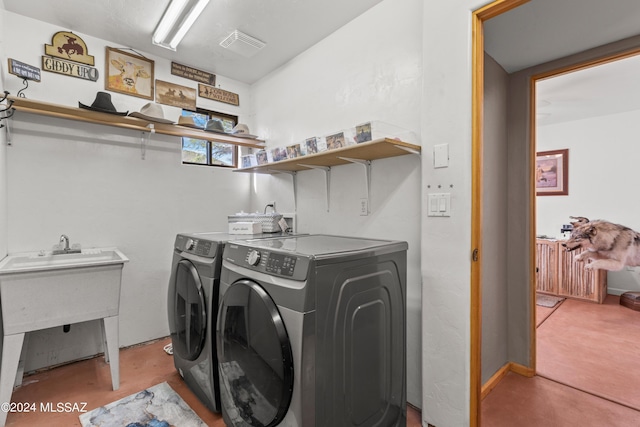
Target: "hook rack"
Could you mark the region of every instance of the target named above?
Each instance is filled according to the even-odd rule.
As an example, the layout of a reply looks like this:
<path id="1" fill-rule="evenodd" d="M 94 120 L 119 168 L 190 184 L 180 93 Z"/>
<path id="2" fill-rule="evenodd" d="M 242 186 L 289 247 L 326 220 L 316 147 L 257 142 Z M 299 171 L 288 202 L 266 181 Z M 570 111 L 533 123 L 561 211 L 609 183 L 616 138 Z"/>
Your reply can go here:
<path id="1" fill-rule="evenodd" d="M 15 108 L 13 108 L 13 100 L 9 100 L 7 105 L 2 109 L 0 109 L 0 125 L 0 129 L 6 126 L 2 123 L 1 122 L 4 118 L 5 119 L 12 117 L 15 112 Z M 4 102 L 7 98 L 9 94 L 9 92 L 8 91 L 4 91 L 4 95 L 0 101 L 0 102 Z"/>

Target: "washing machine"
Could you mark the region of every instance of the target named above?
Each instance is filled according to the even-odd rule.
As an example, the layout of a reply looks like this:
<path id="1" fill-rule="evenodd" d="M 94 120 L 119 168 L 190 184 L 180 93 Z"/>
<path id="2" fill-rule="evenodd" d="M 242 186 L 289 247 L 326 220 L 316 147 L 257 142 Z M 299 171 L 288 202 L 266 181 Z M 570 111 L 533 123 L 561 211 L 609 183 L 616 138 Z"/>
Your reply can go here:
<path id="1" fill-rule="evenodd" d="M 406 242 L 323 235 L 308 235 L 262 240 L 229 241 L 224 250 L 220 284 L 220 303 L 216 331 L 222 414 L 226 425 L 237 427 L 285 426 L 290 427 L 406 426 Z"/>
<path id="2" fill-rule="evenodd" d="M 222 232 L 210 232 L 206 233 L 185 233 L 176 235 L 168 293 L 168 318 L 175 366 L 187 385 L 211 411 L 220 412 L 219 376 L 217 369 L 217 357 L 214 340 L 211 335 L 215 328 L 218 304 L 220 274 L 223 249 L 226 242 L 237 239 L 246 239 L 248 235 L 232 235 Z M 281 233 L 263 233 L 253 238 L 271 238 L 284 235 Z"/>

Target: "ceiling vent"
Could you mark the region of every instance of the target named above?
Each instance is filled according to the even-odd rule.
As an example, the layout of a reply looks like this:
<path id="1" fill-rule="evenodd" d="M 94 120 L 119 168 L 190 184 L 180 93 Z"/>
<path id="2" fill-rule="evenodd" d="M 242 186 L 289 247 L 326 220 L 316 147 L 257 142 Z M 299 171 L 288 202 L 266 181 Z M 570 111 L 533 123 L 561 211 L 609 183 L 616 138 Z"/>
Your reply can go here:
<path id="1" fill-rule="evenodd" d="M 220 41 L 220 46 L 248 58 L 254 55 L 264 47 L 267 44 L 235 29 L 234 31 L 221 42 Z"/>

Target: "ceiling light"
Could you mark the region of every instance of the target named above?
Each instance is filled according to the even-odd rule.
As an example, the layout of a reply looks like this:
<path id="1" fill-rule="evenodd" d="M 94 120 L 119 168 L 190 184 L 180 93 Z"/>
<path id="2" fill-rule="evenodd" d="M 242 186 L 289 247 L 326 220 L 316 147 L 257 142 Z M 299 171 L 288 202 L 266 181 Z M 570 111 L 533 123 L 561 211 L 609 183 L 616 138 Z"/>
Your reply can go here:
<path id="1" fill-rule="evenodd" d="M 165 12 L 152 37 L 152 44 L 160 46 L 175 51 L 177 46 L 208 3 L 210 0 L 172 0 Z"/>
<path id="2" fill-rule="evenodd" d="M 250 57 L 254 55 L 267 44 L 266 43 L 237 30 L 234 30 L 230 35 L 220 42 L 220 46 L 246 57 Z"/>

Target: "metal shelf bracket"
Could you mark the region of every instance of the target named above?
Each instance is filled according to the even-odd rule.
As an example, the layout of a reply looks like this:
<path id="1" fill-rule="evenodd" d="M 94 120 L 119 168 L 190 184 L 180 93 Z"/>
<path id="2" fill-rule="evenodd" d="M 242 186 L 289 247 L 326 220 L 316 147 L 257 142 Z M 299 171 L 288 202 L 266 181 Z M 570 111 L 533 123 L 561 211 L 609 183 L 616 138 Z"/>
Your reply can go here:
<path id="1" fill-rule="evenodd" d="M 325 176 L 326 192 L 326 209 L 328 213 L 330 210 L 330 185 L 331 167 L 323 166 L 312 165 L 302 164 L 297 164 L 300 166 L 305 167 L 310 169 L 314 169 L 323 171 Z"/>
<path id="2" fill-rule="evenodd" d="M 370 205 L 371 206 L 370 200 L 371 198 L 371 169 L 372 161 L 368 160 L 357 159 L 345 157 L 338 157 L 341 159 L 353 163 L 362 165 L 365 168 L 366 180 L 367 208 L 367 214 L 371 213 Z"/>
<path id="3" fill-rule="evenodd" d="M 292 177 L 293 194 L 294 198 L 294 212 L 297 213 L 297 171 L 277 171 L 277 173 L 283 173 L 291 175 Z"/>

